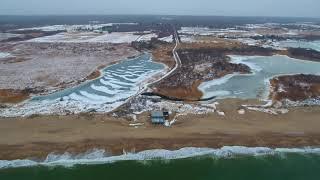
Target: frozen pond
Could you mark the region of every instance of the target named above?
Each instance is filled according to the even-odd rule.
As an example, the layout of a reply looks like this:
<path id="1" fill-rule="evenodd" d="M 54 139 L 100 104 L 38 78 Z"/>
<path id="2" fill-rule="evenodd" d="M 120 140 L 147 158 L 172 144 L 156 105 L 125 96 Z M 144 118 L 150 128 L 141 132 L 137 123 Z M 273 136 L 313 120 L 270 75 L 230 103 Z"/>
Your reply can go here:
<path id="1" fill-rule="evenodd" d="M 316 41 L 300 41 L 292 40 L 288 40 L 286 41 L 280 41 L 279 44 L 280 47 L 288 47 L 299 48 L 303 48 L 312 49 L 320 52 L 320 40 Z"/>
<path id="2" fill-rule="evenodd" d="M 235 74 L 228 75 L 222 78 L 202 83 L 199 88 L 204 94 L 204 98 L 215 96 L 219 98 L 227 98 L 229 97 L 245 99 L 253 99 L 257 98 L 262 99 L 266 99 L 269 93 L 269 79 L 275 76 L 289 74 L 297 74 L 301 73 L 308 74 L 320 74 L 320 63 L 316 62 L 306 61 L 295 59 L 290 58 L 286 56 L 272 56 L 268 57 L 256 56 L 230 56 L 233 63 L 241 63 L 246 64 L 252 69 L 253 73 L 245 75 Z"/>
<path id="3" fill-rule="evenodd" d="M 35 97 L 17 108 L 11 108 L 1 112 L 0 110 L 0 115 L 5 115 L 10 114 L 11 116 L 16 115 L 44 114 L 59 113 L 67 111 L 76 113 L 86 111 L 90 109 L 94 109 L 97 111 L 102 111 L 104 112 L 109 111 L 122 104 L 130 97 L 138 93 L 142 89 L 144 88 L 146 79 L 147 79 L 156 74 L 162 72 L 164 65 L 153 62 L 149 54 L 144 54 L 134 59 L 128 60 L 122 62 L 108 67 L 103 70 L 103 76 L 95 80 L 83 84 L 76 87 L 67 89 L 45 96 L 41 96 Z"/>

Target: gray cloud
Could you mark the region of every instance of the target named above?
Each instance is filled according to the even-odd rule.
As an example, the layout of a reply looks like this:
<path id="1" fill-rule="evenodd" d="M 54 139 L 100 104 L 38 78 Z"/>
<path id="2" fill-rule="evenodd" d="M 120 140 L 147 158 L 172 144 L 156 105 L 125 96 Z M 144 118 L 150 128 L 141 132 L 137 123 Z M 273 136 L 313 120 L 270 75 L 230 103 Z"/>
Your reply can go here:
<path id="1" fill-rule="evenodd" d="M 283 16 L 306 17 L 320 17 L 320 13 L 319 9 L 320 5 L 320 0 L 158 0 L 154 1 L 150 0 L 0 0 L 0 14 L 5 14 L 9 15 L 14 14 L 24 14 L 28 15 L 37 14 L 114 14 L 147 14 L 180 15 L 213 15 L 236 16 Z"/>

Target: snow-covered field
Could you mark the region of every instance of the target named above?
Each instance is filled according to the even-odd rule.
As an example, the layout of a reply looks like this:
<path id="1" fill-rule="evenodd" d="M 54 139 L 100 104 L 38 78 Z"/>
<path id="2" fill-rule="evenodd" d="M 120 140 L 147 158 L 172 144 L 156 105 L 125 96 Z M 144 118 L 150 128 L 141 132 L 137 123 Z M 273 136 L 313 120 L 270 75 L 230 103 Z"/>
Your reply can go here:
<path id="1" fill-rule="evenodd" d="M 124 32 L 102 33 L 85 32 L 77 33 L 73 33 L 63 32 L 65 33 L 60 33 L 55 35 L 42 37 L 29 40 L 27 41 L 30 42 L 56 42 L 73 43 L 88 42 L 88 43 L 92 42 L 97 43 L 95 42 L 106 43 L 113 43 L 117 44 L 124 43 L 130 43 L 133 41 L 148 41 L 152 39 L 150 38 L 157 37 L 157 35 L 153 33 L 142 35 L 137 35 L 136 32 Z"/>
<path id="2" fill-rule="evenodd" d="M 37 27 L 27 28 L 18 29 L 19 31 L 32 30 L 50 31 L 69 31 L 86 30 L 97 30 L 103 27 L 110 26 L 108 27 L 115 25 L 135 25 L 138 23 L 108 23 L 106 24 L 93 24 L 75 25 L 54 25 Z"/>
<path id="3" fill-rule="evenodd" d="M 235 28 L 219 29 L 213 29 L 206 27 L 181 27 L 181 30 L 177 31 L 181 34 L 197 35 L 208 36 L 213 35 L 217 36 L 222 35 L 222 36 L 227 34 L 230 33 L 245 33 L 248 31 L 239 30 L 233 29 Z"/>
<path id="4" fill-rule="evenodd" d="M 18 34 L 6 33 L 0 33 L 0 41 L 6 40 L 10 38 L 22 36 L 23 35 Z"/>
<path id="5" fill-rule="evenodd" d="M 259 40 L 255 40 L 250 38 L 237 38 L 236 40 L 243 43 L 248 45 L 251 46 L 255 46 L 261 43 L 260 42 Z"/>
<path id="6" fill-rule="evenodd" d="M 180 35 L 180 38 L 182 42 L 190 43 L 194 42 L 198 42 L 197 41 L 193 35 Z"/>
<path id="7" fill-rule="evenodd" d="M 136 39 L 136 41 L 149 41 L 153 38 L 157 38 L 158 36 L 158 35 L 154 33 L 151 33 L 143 35 Z"/>
<path id="8" fill-rule="evenodd" d="M 165 37 L 162 38 L 159 38 L 159 40 L 171 43 L 172 41 L 173 43 L 173 35 Z"/>
<path id="9" fill-rule="evenodd" d="M 61 43 L 57 44 L 45 43 L 21 43 L 12 48 L 12 56 L 16 56 L 11 61 L 27 58 L 29 60 L 21 61 L 18 63 L 6 63 L 4 59 L 0 59 L 0 88 L 5 89 L 14 89 L 39 88 L 48 91 L 54 91 L 61 88 L 63 84 L 69 87 L 83 81 L 100 66 L 109 65 L 109 64 L 118 62 L 129 57 L 139 55 L 139 52 L 125 44 L 107 45 L 109 46 L 99 43 Z"/>

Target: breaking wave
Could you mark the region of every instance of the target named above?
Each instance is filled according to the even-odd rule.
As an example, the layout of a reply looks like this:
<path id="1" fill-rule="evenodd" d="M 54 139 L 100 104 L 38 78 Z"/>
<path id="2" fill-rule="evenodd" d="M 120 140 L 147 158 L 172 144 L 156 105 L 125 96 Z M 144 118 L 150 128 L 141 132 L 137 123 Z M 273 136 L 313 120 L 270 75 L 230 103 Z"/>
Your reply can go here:
<path id="1" fill-rule="evenodd" d="M 38 166 L 60 166 L 71 167 L 75 165 L 82 165 L 103 164 L 112 163 L 120 161 L 139 161 L 159 159 L 172 160 L 203 156 L 209 156 L 221 158 L 225 158 L 244 155 L 254 156 L 277 155 L 281 155 L 289 153 L 306 154 L 320 154 L 320 148 L 313 148 L 309 147 L 301 148 L 278 148 L 274 149 L 265 147 L 253 147 L 231 146 L 226 146 L 219 149 L 206 148 L 202 148 L 188 147 L 173 151 L 161 149 L 149 150 L 144 151 L 136 153 L 126 153 L 122 155 L 116 156 L 111 156 L 103 150 L 99 149 L 96 149 L 86 153 L 77 155 L 73 155 L 69 153 L 59 154 L 50 153 L 44 161 L 37 161 L 25 159 L 26 160 L 0 160 L 0 169 L 9 168 L 27 167 Z"/>

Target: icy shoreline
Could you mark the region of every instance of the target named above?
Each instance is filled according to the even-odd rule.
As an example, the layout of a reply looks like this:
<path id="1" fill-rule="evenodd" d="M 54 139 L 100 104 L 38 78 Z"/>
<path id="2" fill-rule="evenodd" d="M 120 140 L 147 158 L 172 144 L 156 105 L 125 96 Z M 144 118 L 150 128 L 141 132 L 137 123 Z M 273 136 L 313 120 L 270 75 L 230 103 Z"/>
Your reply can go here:
<path id="1" fill-rule="evenodd" d="M 159 159 L 168 160 L 180 159 L 196 157 L 201 156 L 210 156 L 220 158 L 225 158 L 237 156 L 257 156 L 276 155 L 280 155 L 289 153 L 304 154 L 320 154 L 320 148 L 315 147 L 293 148 L 276 148 L 274 149 L 266 147 L 254 147 L 232 146 L 225 146 L 219 149 L 188 147 L 177 150 L 172 151 L 163 149 L 158 149 L 142 151 L 137 153 L 126 153 L 125 151 L 123 155 L 115 156 L 109 156 L 108 153 L 101 149 L 95 149 L 83 154 L 73 155 L 67 152 L 63 154 L 49 154 L 44 161 L 36 161 L 28 159 L 6 161 L 8 160 L 0 160 L 0 169 L 13 168 L 25 167 L 44 166 L 58 166 L 71 167 L 75 165 L 81 165 L 104 164 L 117 162 L 122 161 L 139 161 Z"/>

